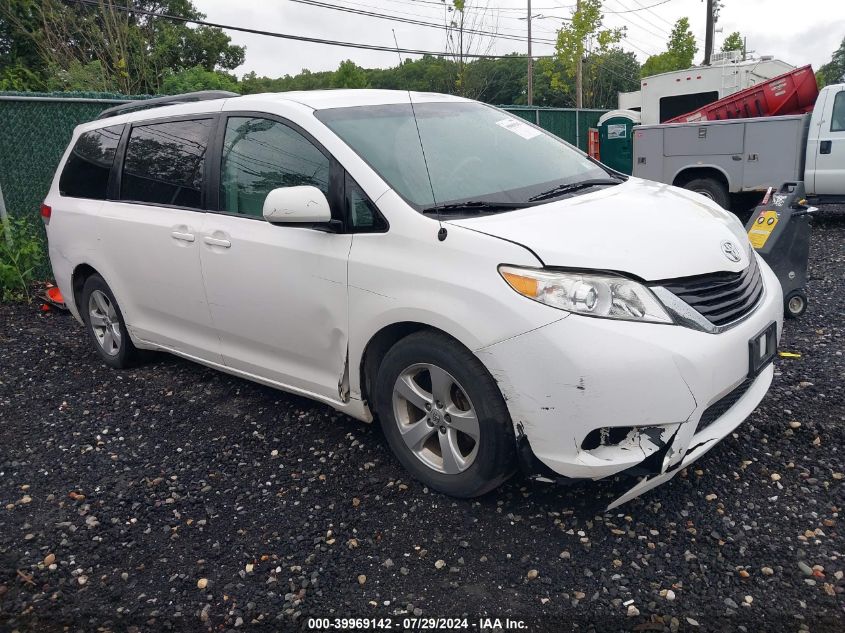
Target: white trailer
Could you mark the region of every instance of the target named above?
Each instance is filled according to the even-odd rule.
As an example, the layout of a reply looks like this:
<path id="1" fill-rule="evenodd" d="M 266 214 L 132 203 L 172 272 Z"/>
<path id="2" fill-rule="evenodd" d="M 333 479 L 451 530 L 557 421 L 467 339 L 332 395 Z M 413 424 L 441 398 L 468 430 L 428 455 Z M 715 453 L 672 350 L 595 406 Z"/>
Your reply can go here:
<path id="1" fill-rule="evenodd" d="M 794 66 L 770 56 L 764 56 L 758 59 L 743 60 L 740 53 L 734 51 L 714 55 L 711 65 L 670 72 L 642 78 L 640 91 L 618 94 L 618 108 L 639 111 L 643 125 L 658 124 L 755 85 L 792 70 Z"/>

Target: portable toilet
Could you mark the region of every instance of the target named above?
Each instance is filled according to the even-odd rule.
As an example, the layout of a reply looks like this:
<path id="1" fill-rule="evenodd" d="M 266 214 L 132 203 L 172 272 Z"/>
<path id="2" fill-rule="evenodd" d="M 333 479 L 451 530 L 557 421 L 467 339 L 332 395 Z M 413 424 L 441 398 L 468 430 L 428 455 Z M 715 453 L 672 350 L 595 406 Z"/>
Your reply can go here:
<path id="1" fill-rule="evenodd" d="M 640 116 L 638 112 L 630 110 L 614 110 L 606 113 L 598 119 L 599 141 L 599 151 L 602 163 L 620 172 L 627 174 L 632 174 L 633 168 L 633 126 L 640 124 Z"/>

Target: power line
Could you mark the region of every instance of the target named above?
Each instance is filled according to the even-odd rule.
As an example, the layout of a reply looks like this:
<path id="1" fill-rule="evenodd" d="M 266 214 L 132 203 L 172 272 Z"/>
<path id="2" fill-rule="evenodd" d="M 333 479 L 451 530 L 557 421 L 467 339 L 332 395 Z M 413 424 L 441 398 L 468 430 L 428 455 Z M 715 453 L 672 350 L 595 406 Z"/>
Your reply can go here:
<path id="1" fill-rule="evenodd" d="M 94 7 L 103 7 L 121 12 L 142 15 L 185 23 L 189 23 L 257 35 L 261 35 L 296 41 L 368 50 L 417 55 L 426 55 L 446 57 L 452 57 L 453 53 L 446 51 L 438 51 L 398 48 L 394 46 L 387 46 L 343 41 L 288 34 L 236 26 L 156 12 L 106 3 L 101 3 L 101 0 L 65 0 L 65 2 L 81 4 Z M 515 57 L 528 57 L 525 55 L 513 53 L 506 55 L 467 53 L 463 56 L 481 59 L 499 59 Z M 534 57 L 552 57 L 548 55 Z"/>
<path id="2" fill-rule="evenodd" d="M 397 18 L 393 15 L 369 11 L 363 11 L 344 6 L 328 4 L 319 0 L 291 0 L 291 1 L 335 10 L 346 11 L 363 15 L 442 29 L 449 28 L 444 25 L 408 18 Z M 649 8 L 667 3 L 672 0 L 663 0 L 645 7 L 638 1 L 639 9 L 631 9 L 619 2 L 623 10 L 617 11 L 604 11 L 604 13 L 618 15 L 644 10 L 654 13 Z M 499 34 L 493 35 L 474 29 L 466 29 L 465 32 L 486 35 L 490 37 L 520 41 L 526 39 L 521 35 Z M 652 36 L 661 38 L 667 36 L 669 32 L 656 33 L 625 17 L 619 17 L 634 27 L 645 31 Z M 404 0 L 416 4 L 424 4 L 439 8 L 447 7 L 446 3 L 435 0 Z M 555 45 L 557 41 L 556 37 L 532 38 L 532 41 L 540 44 Z M 629 37 L 623 38 L 632 46 L 644 54 L 649 56 L 655 53 L 646 50 Z M 541 15 L 536 18 L 568 21 L 571 19 L 556 15 Z M 517 10 L 503 7 L 489 7 L 485 8 L 492 11 Z M 375 8 L 370 5 L 347 1 L 347 4 L 352 4 L 360 7 Z M 556 35 L 556 31 L 545 29 L 538 26 L 535 29 Z M 551 7 L 555 9 L 573 7 L 576 5 L 563 6 L 559 3 L 557 7 Z M 400 4 L 403 0 L 387 0 Z M 422 16 L 405 12 L 399 12 L 407 15 Z M 509 19 L 525 19 L 523 18 L 505 18 Z"/>
<path id="3" fill-rule="evenodd" d="M 674 25 L 665 19 L 657 13 L 653 11 L 651 11 L 651 7 L 646 7 L 641 4 L 638 0 L 632 0 L 636 5 L 647 11 L 663 22 L 670 27 L 674 28 Z M 655 4 L 651 6 L 656 6 Z"/>
<path id="4" fill-rule="evenodd" d="M 632 26 L 648 33 L 653 37 L 662 38 L 669 36 L 669 32 L 650 22 L 638 15 L 634 15 L 628 16 L 618 12 L 618 17 Z M 650 27 L 657 29 L 658 33 L 637 22 L 633 22 L 632 18 L 640 20 Z M 620 0 L 614 0 L 618 5 L 627 9 L 627 5 L 623 4 Z"/>
<path id="5" fill-rule="evenodd" d="M 633 9 L 628 8 L 620 11 L 602 11 L 607 14 L 631 13 L 646 10 L 671 2 L 673 0 L 661 0 L 647 6 L 643 6 L 638 3 L 639 8 Z M 450 6 L 441 0 L 403 0 L 410 4 L 436 6 L 441 8 Z M 564 5 L 556 2 L 556 6 L 540 7 L 534 7 L 533 11 L 552 11 L 575 8 L 576 4 Z M 500 7 L 487 5 L 487 9 L 491 10 L 505 12 L 524 13 L 524 9 L 512 7 Z M 387 0 L 393 2 L 402 2 L 402 0 Z"/>
<path id="6" fill-rule="evenodd" d="M 623 40 L 647 56 L 651 56 L 657 54 L 657 53 L 650 52 L 644 49 L 638 45 L 632 40 L 627 36 L 623 36 Z"/>
<path id="7" fill-rule="evenodd" d="M 439 29 L 442 30 L 450 30 L 451 27 L 441 24 L 426 21 L 363 10 L 345 6 L 329 4 L 318 0 L 289 0 L 292 2 L 327 9 L 351 13 L 364 16 Z M 505 39 L 525 42 L 525 36 L 493 33 L 471 28 L 464 28 L 462 32 L 472 34 L 483 35 L 495 39 Z M 554 44 L 555 40 L 540 38 L 534 38 L 533 42 Z"/>
<path id="8" fill-rule="evenodd" d="M 404 0 L 407 2 L 416 5 L 424 5 L 437 6 L 441 8 L 445 7 L 448 8 L 453 5 L 446 4 L 443 0 Z M 487 8 L 491 10 L 507 12 L 514 12 L 524 14 L 525 10 L 523 8 L 491 6 L 487 5 Z M 575 5 L 558 5 L 553 7 L 535 7 L 534 10 L 557 10 L 563 8 L 574 8 Z M 391 1 L 401 1 L 399 0 L 388 0 Z"/>
<path id="9" fill-rule="evenodd" d="M 663 5 L 673 0 L 663 0 L 647 6 L 642 6 L 638 1 L 637 3 L 640 8 L 633 9 L 627 8 L 621 11 L 605 11 L 602 13 L 616 14 L 631 13 L 638 12 L 644 10 L 649 10 L 654 7 Z"/>
<path id="10" fill-rule="evenodd" d="M 409 16 L 414 19 L 438 17 L 427 13 L 423 14 L 399 10 L 390 8 L 391 13 L 380 13 L 380 15 L 389 15 L 393 17 L 397 15 L 404 17 Z M 512 15 L 500 15 L 501 9 L 492 9 L 490 10 L 484 9 L 484 18 L 488 13 L 497 20 L 507 20 L 515 23 L 521 21 L 525 18 Z M 355 7 L 379 12 L 389 10 L 382 6 L 375 6 L 350 0 L 345 0 L 345 5 L 351 5 Z M 524 29 L 512 27 L 502 27 L 499 31 L 504 31 L 524 39 Z M 440 6 L 430 8 L 435 10 L 447 8 L 447 5 L 438 3 Z M 387 0 L 390 2 L 401 4 L 401 0 Z M 438 26 L 442 27 L 443 23 L 437 23 Z M 419 7 L 424 10 L 430 7 Z M 331 6 L 345 6 L 332 4 Z M 400 6 L 407 6 L 403 4 Z"/>
<path id="11" fill-rule="evenodd" d="M 69 3 L 75 3 L 100 8 L 105 8 L 122 12 L 143 15 L 185 23 L 189 23 L 223 29 L 290 40 L 375 51 L 394 53 L 399 52 L 407 54 L 449 57 L 454 55 L 449 52 L 402 48 L 389 46 L 332 40 L 280 33 L 230 25 L 203 20 L 178 16 L 105 3 L 100 0 L 64 0 Z M 468 58 L 488 59 L 525 58 L 525 55 L 511 53 L 507 55 L 481 54 L 465 54 Z M 552 58 L 552 55 L 534 55 L 534 59 L 547 58 Z"/>

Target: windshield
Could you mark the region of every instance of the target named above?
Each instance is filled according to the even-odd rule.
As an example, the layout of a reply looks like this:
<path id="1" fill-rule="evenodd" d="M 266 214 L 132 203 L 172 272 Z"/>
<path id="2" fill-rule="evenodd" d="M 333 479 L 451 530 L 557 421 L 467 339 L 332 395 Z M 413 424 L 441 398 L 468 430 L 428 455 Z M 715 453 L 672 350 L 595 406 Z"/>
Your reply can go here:
<path id="1" fill-rule="evenodd" d="M 413 112 L 410 103 L 328 109 L 316 112 L 316 116 L 357 153 L 408 202 L 418 209 L 456 205 L 467 202 L 524 205 L 562 185 L 588 180 L 608 178 L 609 173 L 554 136 L 502 111 L 477 102 L 415 103 Z"/>

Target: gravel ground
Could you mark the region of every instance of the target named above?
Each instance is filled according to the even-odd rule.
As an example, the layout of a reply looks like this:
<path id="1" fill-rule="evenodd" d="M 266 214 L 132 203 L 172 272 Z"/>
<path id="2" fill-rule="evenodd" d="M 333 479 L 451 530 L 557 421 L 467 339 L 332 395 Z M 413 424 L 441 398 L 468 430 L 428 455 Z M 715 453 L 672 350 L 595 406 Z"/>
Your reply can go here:
<path id="1" fill-rule="evenodd" d="M 777 361 L 775 384 L 761 406 L 737 432 L 669 483 L 609 514 L 601 509 L 619 484 L 602 482 L 557 488 L 517 478 L 477 501 L 459 501 L 431 492 L 406 476 L 391 455 L 378 429 L 349 419 L 323 406 L 163 355 L 134 371 L 110 371 L 96 358 L 80 328 L 67 314 L 41 313 L 29 306 L 0 306 L 0 630 L 49 631 L 289 630 L 308 627 L 308 617 L 390 617 L 398 630 L 404 617 L 468 617 L 471 631 L 481 615 L 524 619 L 531 630 L 842 631 L 845 626 L 844 450 L 843 323 L 845 212 L 820 216 L 813 231 L 809 311 L 800 321 L 788 323 L 781 349 L 802 353 L 801 359 Z"/>

